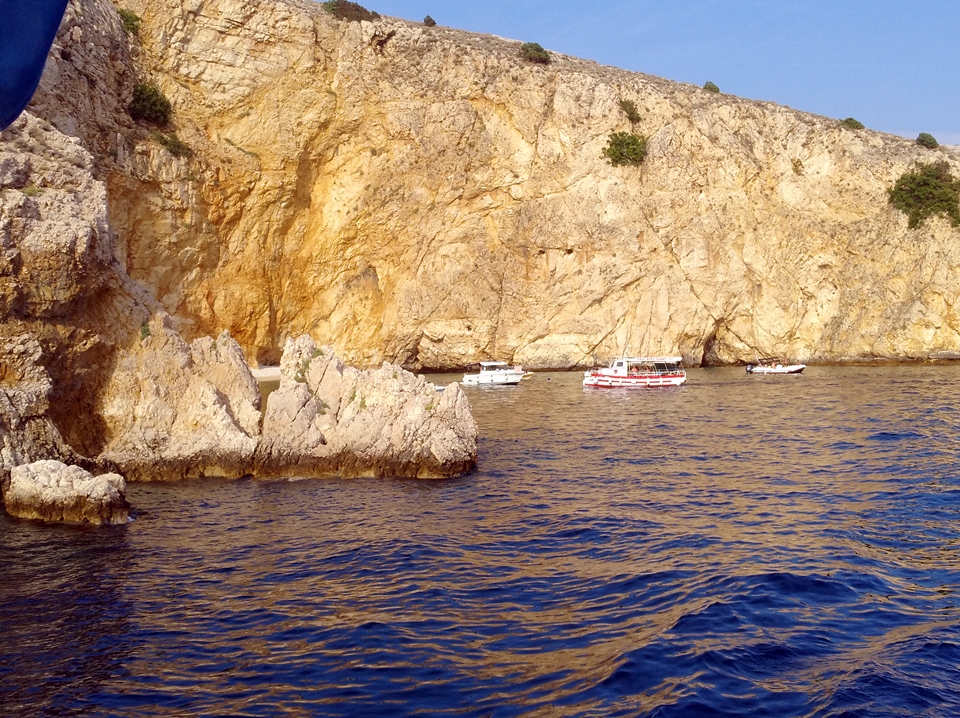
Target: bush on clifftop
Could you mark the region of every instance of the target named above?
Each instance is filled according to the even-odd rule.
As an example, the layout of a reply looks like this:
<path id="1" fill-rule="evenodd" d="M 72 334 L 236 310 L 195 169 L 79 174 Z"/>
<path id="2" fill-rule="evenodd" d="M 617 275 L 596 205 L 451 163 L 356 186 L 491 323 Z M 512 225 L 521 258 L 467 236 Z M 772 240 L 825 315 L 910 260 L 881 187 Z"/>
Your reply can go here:
<path id="1" fill-rule="evenodd" d="M 610 135 L 608 139 L 608 145 L 603 151 L 602 156 L 607 158 L 615 166 L 631 165 L 638 166 L 642 163 L 646 153 L 646 139 L 635 134 L 624 132 L 617 132 Z"/>
<path id="2" fill-rule="evenodd" d="M 848 117 L 840 121 L 840 124 L 843 126 L 853 130 L 861 130 L 865 128 L 864 124 L 852 117 Z"/>
<path id="3" fill-rule="evenodd" d="M 436 23 L 434 19 L 429 15 L 428 15 L 423 19 L 423 24 L 428 27 L 432 27 L 436 26 Z"/>
<path id="4" fill-rule="evenodd" d="M 912 229 L 919 228 L 927 218 L 939 214 L 950 219 L 953 226 L 960 226 L 960 181 L 953 177 L 946 161 L 929 164 L 919 163 L 914 171 L 905 173 L 898 179 L 893 188 L 888 190 L 889 202 L 901 211 L 908 215 L 908 227 Z"/>
<path id="5" fill-rule="evenodd" d="M 931 134 L 923 132 L 919 134 L 916 140 L 917 144 L 918 144 L 929 149 L 936 149 L 939 145 L 938 141 Z"/>
<path id="6" fill-rule="evenodd" d="M 142 120 L 159 125 L 164 125 L 168 122 L 172 109 L 171 103 L 155 85 L 139 84 L 134 87 L 132 102 L 128 106 L 128 112 L 134 120 Z"/>
<path id="7" fill-rule="evenodd" d="M 370 21 L 378 19 L 380 16 L 377 12 L 368 10 L 357 3 L 346 0 L 329 0 L 322 3 L 323 9 L 340 19 L 351 21 Z"/>
<path id="8" fill-rule="evenodd" d="M 719 93 L 720 91 L 719 87 L 711 81 L 708 81 L 703 85 L 703 89 L 709 92 L 714 93 Z"/>
<path id="9" fill-rule="evenodd" d="M 551 60 L 549 53 L 538 43 L 530 42 L 521 44 L 520 54 L 523 59 L 540 64 L 549 64 Z"/>

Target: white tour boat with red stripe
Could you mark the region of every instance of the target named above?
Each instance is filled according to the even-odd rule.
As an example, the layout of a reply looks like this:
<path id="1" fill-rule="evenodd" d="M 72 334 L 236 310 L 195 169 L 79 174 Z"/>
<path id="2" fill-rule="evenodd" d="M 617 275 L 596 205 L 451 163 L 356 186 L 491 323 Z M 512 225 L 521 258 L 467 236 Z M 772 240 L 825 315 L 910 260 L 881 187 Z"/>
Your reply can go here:
<path id="1" fill-rule="evenodd" d="M 644 357 L 624 357 L 613 357 L 608 367 L 592 369 L 584 372 L 583 386 L 601 388 L 636 387 L 661 387 L 678 386 L 686 382 L 686 374 L 681 365 L 682 357 L 670 356 Z"/>

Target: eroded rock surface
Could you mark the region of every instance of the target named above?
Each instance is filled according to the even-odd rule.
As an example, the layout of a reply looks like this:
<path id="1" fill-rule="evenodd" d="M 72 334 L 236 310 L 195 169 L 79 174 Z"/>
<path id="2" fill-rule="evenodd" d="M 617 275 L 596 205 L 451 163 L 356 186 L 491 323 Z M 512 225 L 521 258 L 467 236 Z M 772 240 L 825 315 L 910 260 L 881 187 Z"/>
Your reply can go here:
<path id="1" fill-rule="evenodd" d="M 94 524 L 122 524 L 128 521 L 130 507 L 125 498 L 126 485 L 123 476 L 112 473 L 95 476 L 79 467 L 67 465 L 56 460 L 43 460 L 17 466 L 12 469 L 10 484 L 3 497 L 6 510 L 12 516 L 49 522 L 89 523 Z"/>
<path id="2" fill-rule="evenodd" d="M 11 470 L 16 466 L 42 459 L 74 460 L 74 452 L 65 443 L 49 415 L 50 377 L 40 363 L 42 351 L 37 340 L 27 334 L 6 339 L 0 352 L 0 379 L 0 491 L 7 486 Z"/>
<path id="3" fill-rule="evenodd" d="M 360 370 L 344 365 L 330 347 L 318 347 L 309 336 L 287 341 L 281 362 L 282 384 L 267 399 L 261 443 L 257 453 L 257 475 L 281 475 L 402 476 L 438 478 L 463 474 L 476 464 L 478 430 L 465 395 L 455 382 L 441 391 L 431 383 L 395 365 L 386 364 L 375 370 Z"/>
<path id="4" fill-rule="evenodd" d="M 102 414 L 112 436 L 104 454 L 131 480 L 165 480 L 202 476 L 239 477 L 250 473 L 260 430 L 260 393 L 238 345 L 225 333 L 215 340 L 205 336 L 188 344 L 160 317 L 142 327 L 142 341 L 121 353 L 102 399 Z"/>
<path id="5" fill-rule="evenodd" d="M 0 136 L 0 490 L 7 490 L 12 470 L 45 459 L 76 465 L 67 470 L 44 468 L 47 491 L 78 478 L 84 468 L 100 474 L 118 467 L 129 479 L 177 479 L 189 476 L 239 477 L 267 466 L 267 475 L 371 474 L 450 475 L 471 468 L 476 448 L 461 455 L 452 449 L 443 422 L 398 410 L 362 413 L 372 432 L 410 434 L 411 446 L 404 449 L 381 439 L 365 443 L 351 427 L 356 419 L 349 413 L 323 419 L 322 399 L 311 416 L 314 398 L 305 383 L 292 391 L 290 405 L 275 404 L 268 427 L 284 426 L 284 440 L 260 445 L 260 394 L 240 346 L 227 333 L 185 341 L 158 301 L 127 274 L 109 222 L 106 185 L 96 175 L 169 188 L 189 164 L 171 165 L 169 152 L 123 114 L 131 82 L 129 43 L 121 34 L 114 7 L 98 0 L 71 3 L 35 107 L 78 137 L 69 137 L 48 121 L 27 112 Z M 77 503 L 58 520 L 95 520 L 94 513 Z M 141 193 L 142 208 L 148 215 L 154 210 L 150 191 Z M 384 406 L 389 402 L 372 391 L 370 404 Z M 195 249 L 182 247 L 184 261 L 189 263 Z M 413 394 L 402 381 L 391 388 Z M 238 295 L 247 291 L 239 284 L 229 290 Z M 341 374 L 360 375 L 337 364 Z M 52 516 L 58 503 L 43 510 Z M 424 391 L 422 380 L 413 392 Z"/>
<path id="6" fill-rule="evenodd" d="M 93 160 L 77 139 L 62 134 L 46 121 L 25 113 L 0 136 L 0 315 L 48 319 L 68 314 L 82 300 L 99 292 L 115 259 L 113 240 L 107 221 L 105 184 L 95 181 L 91 173 Z"/>

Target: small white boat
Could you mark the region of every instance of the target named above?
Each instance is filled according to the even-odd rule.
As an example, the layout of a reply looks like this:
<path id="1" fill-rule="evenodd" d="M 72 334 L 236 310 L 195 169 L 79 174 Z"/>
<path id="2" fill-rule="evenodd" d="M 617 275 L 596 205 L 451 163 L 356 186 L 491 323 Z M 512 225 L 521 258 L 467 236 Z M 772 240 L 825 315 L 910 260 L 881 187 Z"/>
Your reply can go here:
<path id="1" fill-rule="evenodd" d="M 533 375 L 528 372 L 524 372 L 522 366 L 512 366 L 504 362 L 480 362 L 480 372 L 476 374 L 464 374 L 461 384 L 468 385 L 510 385 L 517 384 L 524 378 Z"/>
<path id="2" fill-rule="evenodd" d="M 591 369 L 584 372 L 583 386 L 599 388 L 632 387 L 661 387 L 678 386 L 686 382 L 686 373 L 681 367 L 682 357 L 668 356 L 656 357 L 613 357 L 608 367 Z"/>
<path id="3" fill-rule="evenodd" d="M 758 356 L 756 364 L 748 364 L 745 371 L 749 374 L 799 374 L 807 367 L 803 364 L 786 364 L 779 358 L 774 357 L 761 359 Z"/>

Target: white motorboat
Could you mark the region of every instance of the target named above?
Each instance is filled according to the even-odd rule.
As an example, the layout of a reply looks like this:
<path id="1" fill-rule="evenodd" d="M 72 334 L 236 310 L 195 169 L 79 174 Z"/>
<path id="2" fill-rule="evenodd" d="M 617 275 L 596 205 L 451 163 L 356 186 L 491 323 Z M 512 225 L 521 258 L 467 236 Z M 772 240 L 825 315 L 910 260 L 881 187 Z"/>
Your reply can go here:
<path id="1" fill-rule="evenodd" d="M 583 386 L 599 388 L 632 387 L 663 387 L 678 386 L 686 382 L 686 373 L 681 367 L 682 357 L 670 356 L 660 356 L 656 357 L 613 357 L 608 367 L 591 369 L 584 372 Z"/>
<path id="2" fill-rule="evenodd" d="M 774 357 L 761 359 L 758 356 L 756 364 L 748 364 L 745 371 L 749 374 L 799 374 L 807 367 L 803 364 L 785 364 L 780 358 Z"/>
<path id="3" fill-rule="evenodd" d="M 533 375 L 528 372 L 524 372 L 522 366 L 512 366 L 504 362 L 480 362 L 480 372 L 476 374 L 464 374 L 461 384 L 468 385 L 516 385 L 524 378 Z"/>

